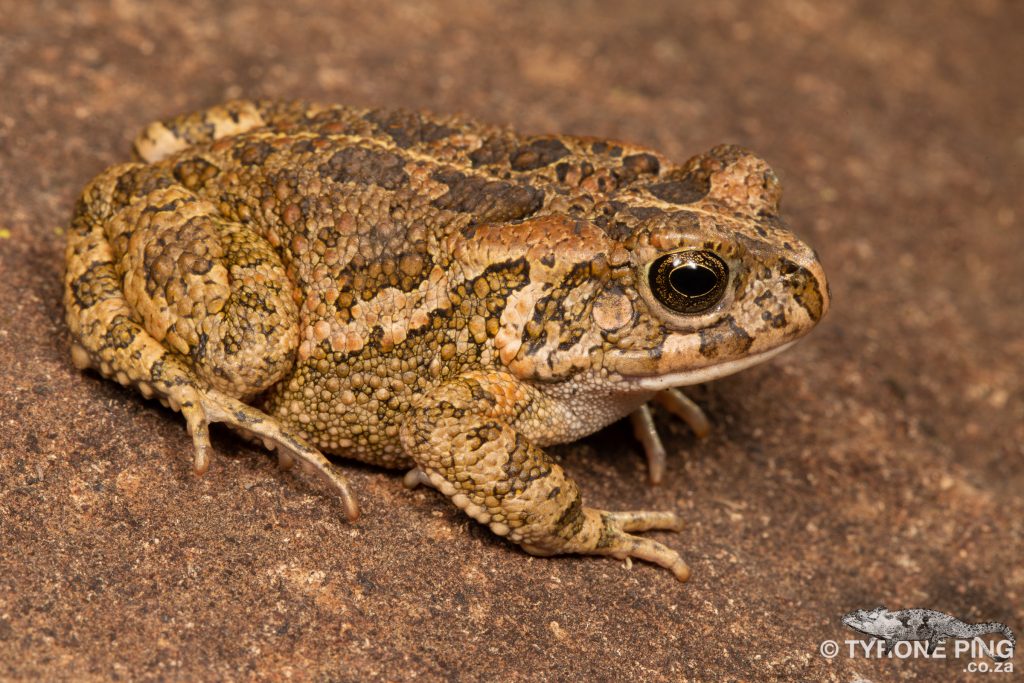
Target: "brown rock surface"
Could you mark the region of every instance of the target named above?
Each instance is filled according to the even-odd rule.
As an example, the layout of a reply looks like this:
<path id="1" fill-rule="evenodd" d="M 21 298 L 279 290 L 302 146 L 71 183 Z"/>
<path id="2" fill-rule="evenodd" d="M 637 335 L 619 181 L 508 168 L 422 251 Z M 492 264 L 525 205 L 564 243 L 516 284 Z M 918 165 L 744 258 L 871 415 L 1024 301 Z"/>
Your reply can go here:
<path id="1" fill-rule="evenodd" d="M 838 621 L 847 610 L 874 606 L 935 608 L 971 621 L 998 620 L 1024 632 L 1024 201 L 1023 7 L 1016 2 L 665 2 L 475 3 L 179 2 L 0 2 L 0 679 L 401 679 L 812 680 L 967 679 L 966 661 L 824 659 L 818 643 L 857 637 Z M 640 449 L 623 423 L 559 451 L 592 503 L 618 508 L 681 506 L 691 524 L 682 534 L 657 536 L 683 551 L 695 575 L 683 586 L 664 570 L 591 558 L 534 559 L 485 531 L 432 491 L 406 492 L 396 474 L 353 465 L 349 472 L 366 514 L 353 526 L 344 521 L 338 503 L 308 479 L 277 471 L 270 456 L 222 433 L 212 471 L 201 479 L 190 473 L 191 444 L 180 417 L 116 385 L 72 368 L 60 302 L 64 226 L 80 187 L 106 166 L 125 159 L 131 136 L 151 120 L 241 95 L 294 97 L 462 112 L 529 131 L 596 134 L 647 143 L 681 159 L 721 141 L 743 143 L 765 156 L 783 177 L 786 211 L 797 231 L 818 248 L 832 281 L 834 311 L 813 335 L 778 360 L 692 392 L 716 424 L 706 443 L 659 414 L 675 456 L 661 488 L 647 487 Z"/>

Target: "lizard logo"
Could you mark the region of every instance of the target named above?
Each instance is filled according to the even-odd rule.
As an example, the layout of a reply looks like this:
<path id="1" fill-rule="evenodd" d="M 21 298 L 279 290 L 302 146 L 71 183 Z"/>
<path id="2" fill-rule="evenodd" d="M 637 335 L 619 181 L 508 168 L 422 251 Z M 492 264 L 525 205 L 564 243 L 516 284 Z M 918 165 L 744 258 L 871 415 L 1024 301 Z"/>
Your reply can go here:
<path id="1" fill-rule="evenodd" d="M 857 610 L 847 613 L 842 620 L 843 624 L 860 633 L 885 641 L 885 654 L 889 655 L 898 641 L 928 641 L 927 651 L 930 656 L 946 638 L 963 639 L 972 639 L 983 634 L 1000 633 L 1011 643 L 1011 652 L 1015 645 L 1015 639 L 1012 630 L 1004 624 L 996 622 L 970 624 L 950 615 L 930 609 L 917 608 L 892 611 L 880 606 L 870 610 Z M 999 657 L 986 645 L 982 643 L 983 652 L 995 662 L 1005 662 L 1009 657 Z"/>

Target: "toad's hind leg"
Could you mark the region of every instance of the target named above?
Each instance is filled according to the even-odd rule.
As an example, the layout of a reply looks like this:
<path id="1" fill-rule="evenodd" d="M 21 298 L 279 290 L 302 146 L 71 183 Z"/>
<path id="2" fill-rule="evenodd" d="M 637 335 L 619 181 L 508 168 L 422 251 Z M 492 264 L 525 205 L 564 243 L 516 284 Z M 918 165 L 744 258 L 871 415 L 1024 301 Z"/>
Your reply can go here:
<path id="1" fill-rule="evenodd" d="M 446 495 L 464 512 L 537 556 L 570 553 L 607 555 L 620 559 L 636 557 L 670 569 L 681 582 L 689 577 L 689 569 L 676 552 L 658 542 L 630 533 L 655 529 L 680 530 L 682 521 L 676 513 L 655 511 L 609 512 L 584 506 L 577 486 L 564 470 L 521 433 L 531 428 L 523 422 L 523 407 L 544 398 L 506 374 L 479 372 L 468 375 L 441 386 L 412 411 L 400 429 L 403 446 L 419 467 L 406 477 L 406 485 L 430 484 Z"/>
<path id="2" fill-rule="evenodd" d="M 200 474 L 209 467 L 209 423 L 218 422 L 255 434 L 284 455 L 308 463 L 340 491 L 350 518 L 359 512 L 343 476 L 321 454 L 281 428 L 274 419 L 238 400 L 261 392 L 291 371 L 298 339 L 298 314 L 282 264 L 267 242 L 244 226 L 220 218 L 215 207 L 151 168 L 130 163 L 110 169 L 87 187 L 78 205 L 69 234 L 66 258 L 65 301 L 68 324 L 73 337 L 72 358 L 80 368 L 93 367 L 124 385 L 134 385 L 145 396 L 155 396 L 185 416 L 195 447 L 194 469 Z"/>
<path id="3" fill-rule="evenodd" d="M 276 448 L 283 463 L 289 463 L 294 459 L 301 462 L 336 490 L 341 499 L 347 518 L 352 522 L 359 517 L 360 511 L 356 498 L 350 489 L 347 480 L 334 465 L 318 451 L 305 443 L 302 439 L 286 430 L 278 421 L 262 412 L 235 399 L 211 389 L 201 393 L 198 409 L 184 410 L 197 450 L 200 448 L 199 434 L 204 447 L 208 448 L 208 424 L 219 422 L 262 438 L 264 444 L 269 448 Z"/>

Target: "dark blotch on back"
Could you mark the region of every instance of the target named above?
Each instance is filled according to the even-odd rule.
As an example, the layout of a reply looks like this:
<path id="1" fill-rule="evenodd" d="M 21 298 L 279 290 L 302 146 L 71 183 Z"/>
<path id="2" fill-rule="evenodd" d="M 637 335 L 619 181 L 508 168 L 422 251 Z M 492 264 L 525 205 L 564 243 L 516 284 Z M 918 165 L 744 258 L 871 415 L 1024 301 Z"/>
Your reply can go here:
<path id="1" fill-rule="evenodd" d="M 661 208 L 657 207 L 635 206 L 631 207 L 628 207 L 628 213 L 640 220 L 646 220 L 658 216 L 665 215 L 665 211 Z"/>
<path id="2" fill-rule="evenodd" d="M 234 157 L 243 165 L 262 165 L 270 154 L 275 150 L 270 144 L 264 141 L 250 142 L 241 147 L 234 150 Z"/>
<path id="3" fill-rule="evenodd" d="M 305 138 L 295 141 L 291 146 L 291 154 L 309 154 L 315 152 L 316 146 L 312 139 Z"/>
<path id="4" fill-rule="evenodd" d="M 528 186 L 520 185 L 473 176 L 468 176 L 453 170 L 437 170 L 432 175 L 433 179 L 448 186 L 448 192 L 432 202 L 433 206 L 439 209 L 471 214 L 476 217 L 478 223 L 519 219 L 528 216 L 541 208 L 544 198 L 544 191 Z"/>
<path id="5" fill-rule="evenodd" d="M 657 157 L 652 154 L 646 153 L 640 153 L 627 156 L 622 159 L 623 168 L 631 179 L 641 175 L 657 175 L 660 169 L 660 163 Z"/>
<path id="6" fill-rule="evenodd" d="M 661 200 L 676 204 L 688 204 L 698 201 L 707 195 L 710 190 L 710 181 L 708 177 L 701 177 L 693 174 L 689 174 L 677 179 L 648 185 L 646 189 L 653 195 Z"/>
<path id="7" fill-rule="evenodd" d="M 525 171 L 534 170 L 551 164 L 568 155 L 569 151 L 559 139 L 539 139 L 519 148 L 513 153 L 510 163 L 512 169 L 516 171 Z"/>
<path id="8" fill-rule="evenodd" d="M 144 196 L 154 191 L 171 187 L 176 181 L 169 175 L 153 173 L 148 166 L 137 166 L 129 169 L 118 177 L 112 197 L 112 203 L 119 208 L 130 203 L 131 198 Z"/>
<path id="9" fill-rule="evenodd" d="M 397 154 L 387 151 L 362 147 L 348 147 L 337 152 L 320 168 L 321 172 L 339 182 L 352 182 L 377 185 L 386 189 L 394 190 L 408 183 L 409 179 L 404 169 L 405 160 Z"/>
<path id="10" fill-rule="evenodd" d="M 469 154 L 469 158 L 474 168 L 478 168 L 482 166 L 502 164 L 507 160 L 510 150 L 510 146 L 506 140 L 500 137 L 493 137 L 488 139 L 476 150 Z"/>
<path id="11" fill-rule="evenodd" d="M 417 144 L 434 142 L 450 136 L 455 132 L 452 128 L 425 119 L 418 113 L 401 110 L 374 110 L 363 116 L 365 120 L 376 125 L 380 131 L 389 136 L 399 147 L 408 148 Z"/>

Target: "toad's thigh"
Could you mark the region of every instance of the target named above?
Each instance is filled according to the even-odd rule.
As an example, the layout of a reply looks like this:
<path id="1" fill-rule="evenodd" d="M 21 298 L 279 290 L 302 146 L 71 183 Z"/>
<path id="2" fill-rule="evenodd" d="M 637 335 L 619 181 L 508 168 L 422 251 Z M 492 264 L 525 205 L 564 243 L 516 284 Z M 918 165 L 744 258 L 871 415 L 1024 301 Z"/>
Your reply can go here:
<path id="1" fill-rule="evenodd" d="M 69 324 L 80 348 L 78 363 L 91 365 L 113 375 L 120 371 L 135 379 L 140 369 L 132 366 L 141 357 L 111 352 L 110 329 L 129 323 L 145 332 L 147 348 L 157 344 L 177 358 L 202 383 L 236 397 L 254 396 L 282 378 L 292 367 L 298 342 L 298 313 L 290 284 L 280 260 L 269 244 L 248 227 L 221 218 L 213 205 L 180 186 L 173 185 L 152 190 L 119 209 L 103 201 L 89 201 L 91 187 L 84 195 L 72 226 L 67 257 L 66 297 Z"/>
<path id="2" fill-rule="evenodd" d="M 189 358 L 197 374 L 217 389 L 234 396 L 252 396 L 281 379 L 292 367 L 298 342 L 298 312 L 284 267 L 269 243 L 246 226 L 220 218 L 212 204 L 179 187 L 161 190 L 122 211 L 113 224 L 124 234 L 115 234 L 112 241 L 120 252 L 119 269 L 123 274 L 125 298 L 141 317 L 148 332 L 170 348 Z"/>

